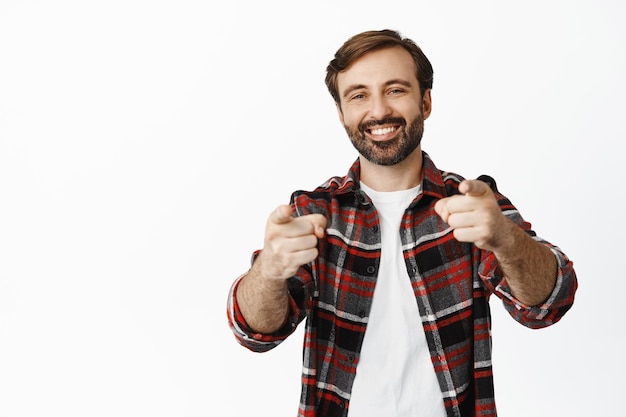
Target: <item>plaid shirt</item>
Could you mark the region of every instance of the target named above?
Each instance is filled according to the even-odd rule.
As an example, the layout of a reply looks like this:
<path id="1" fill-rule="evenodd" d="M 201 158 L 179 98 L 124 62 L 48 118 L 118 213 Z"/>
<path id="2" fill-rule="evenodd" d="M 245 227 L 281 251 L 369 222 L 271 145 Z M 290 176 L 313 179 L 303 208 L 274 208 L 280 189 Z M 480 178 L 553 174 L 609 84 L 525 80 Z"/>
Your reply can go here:
<path id="1" fill-rule="evenodd" d="M 557 258 L 558 274 L 554 291 L 543 304 L 531 307 L 523 304 L 512 295 L 493 253 L 456 240 L 450 228 L 433 210 L 438 199 L 458 193 L 458 186 L 463 178 L 458 175 L 438 170 L 424 152 L 422 191 L 404 212 L 400 230 L 404 258 L 448 416 L 496 416 L 492 371 L 489 297 L 493 294 L 502 300 L 504 307 L 515 320 L 530 328 L 546 327 L 558 321 L 572 305 L 577 282 L 572 263 L 559 248 L 538 237 L 509 200 L 492 187 L 503 212 L 536 240 L 549 247 Z M 240 278 L 233 283 L 229 296 L 227 312 L 230 327 L 239 343 L 251 350 L 261 352 L 274 348 L 293 332 L 298 324 L 306 319 L 299 417 L 323 417 L 346 416 L 362 343 L 367 324 L 381 256 L 381 238 L 377 213 L 370 200 L 359 187 L 360 164 L 357 159 L 345 177 L 333 177 L 312 192 L 296 191 L 290 200 L 298 215 L 321 213 L 327 217 L 327 234 L 319 243 L 320 254 L 317 260 L 301 267 L 296 276 L 289 279 L 290 317 L 283 329 L 271 335 L 254 333 L 246 324 L 234 297 Z"/>

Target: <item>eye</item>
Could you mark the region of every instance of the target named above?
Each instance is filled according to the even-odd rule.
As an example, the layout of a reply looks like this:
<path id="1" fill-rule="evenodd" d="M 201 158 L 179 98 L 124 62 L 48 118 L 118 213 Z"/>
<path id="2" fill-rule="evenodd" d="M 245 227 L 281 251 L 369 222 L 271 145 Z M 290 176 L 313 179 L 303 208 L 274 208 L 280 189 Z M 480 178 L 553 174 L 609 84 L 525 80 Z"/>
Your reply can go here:
<path id="1" fill-rule="evenodd" d="M 361 93 L 359 93 L 352 95 L 350 98 L 351 101 L 360 100 L 364 99 L 365 98 L 365 94 Z"/>
<path id="2" fill-rule="evenodd" d="M 400 88 L 393 88 L 389 90 L 389 94 L 392 95 L 396 95 L 404 93 L 404 89 Z"/>

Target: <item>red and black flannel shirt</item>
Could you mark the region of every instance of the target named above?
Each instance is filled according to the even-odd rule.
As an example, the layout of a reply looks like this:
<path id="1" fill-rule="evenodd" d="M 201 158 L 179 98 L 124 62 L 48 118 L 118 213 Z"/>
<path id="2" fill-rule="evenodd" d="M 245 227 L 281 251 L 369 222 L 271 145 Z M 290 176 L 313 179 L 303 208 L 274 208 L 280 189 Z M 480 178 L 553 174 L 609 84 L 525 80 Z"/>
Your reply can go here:
<path id="1" fill-rule="evenodd" d="M 458 175 L 438 170 L 428 155 L 424 153 L 422 191 L 405 211 L 400 228 L 404 257 L 448 416 L 496 416 L 492 371 L 489 297 L 494 294 L 501 299 L 505 308 L 516 321 L 530 328 L 546 327 L 558 321 L 571 308 L 578 282 L 572 263 L 559 248 L 538 237 L 509 200 L 496 190 L 495 195 L 503 212 L 536 240 L 551 248 L 558 262 L 558 277 L 553 292 L 543 304 L 529 307 L 513 297 L 493 253 L 456 240 L 450 228 L 433 210 L 438 199 L 458 193 L 458 185 L 463 178 Z M 306 318 L 301 397 L 298 417 L 323 417 L 346 416 L 362 343 L 367 324 L 381 256 L 381 237 L 376 209 L 359 187 L 360 164 L 357 159 L 345 177 L 333 177 L 312 192 L 296 191 L 290 200 L 298 215 L 321 212 L 328 220 L 326 237 L 319 242 L 320 255 L 317 260 L 300 268 L 296 276 L 289 279 L 290 301 L 290 318 L 284 328 L 274 334 L 256 334 L 246 325 L 234 297 L 240 277 L 232 285 L 228 302 L 228 320 L 238 342 L 252 351 L 262 352 L 274 348 L 293 332 L 298 324 Z"/>

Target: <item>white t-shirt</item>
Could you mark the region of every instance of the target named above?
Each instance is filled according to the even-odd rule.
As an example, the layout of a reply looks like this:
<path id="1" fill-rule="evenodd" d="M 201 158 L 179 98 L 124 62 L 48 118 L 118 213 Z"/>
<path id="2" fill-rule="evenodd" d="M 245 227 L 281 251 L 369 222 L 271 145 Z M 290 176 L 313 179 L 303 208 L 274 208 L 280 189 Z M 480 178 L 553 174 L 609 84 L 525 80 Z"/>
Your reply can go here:
<path id="1" fill-rule="evenodd" d="M 420 187 L 394 192 L 377 192 L 361 183 L 362 189 L 372 200 L 378 212 L 382 237 L 381 263 L 373 298 L 373 302 L 362 347 L 350 400 L 348 417 L 411 416 L 446 417 L 443 399 L 431 359 L 417 305 L 402 253 L 400 234 L 400 223 L 405 210 L 420 191 Z"/>

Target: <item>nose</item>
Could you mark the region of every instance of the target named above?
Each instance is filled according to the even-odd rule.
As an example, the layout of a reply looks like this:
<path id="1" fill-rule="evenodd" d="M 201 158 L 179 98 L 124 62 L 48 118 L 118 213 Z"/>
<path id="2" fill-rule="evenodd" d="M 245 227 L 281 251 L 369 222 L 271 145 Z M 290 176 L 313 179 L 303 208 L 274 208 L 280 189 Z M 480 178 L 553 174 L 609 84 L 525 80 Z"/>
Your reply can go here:
<path id="1" fill-rule="evenodd" d="M 371 102 L 371 107 L 369 113 L 369 118 L 376 120 L 381 120 L 391 115 L 392 113 L 392 109 L 387 99 L 384 95 L 378 95 L 372 97 Z"/>

